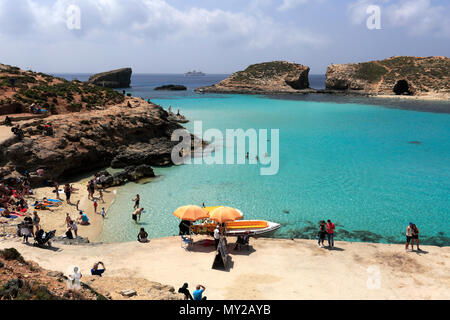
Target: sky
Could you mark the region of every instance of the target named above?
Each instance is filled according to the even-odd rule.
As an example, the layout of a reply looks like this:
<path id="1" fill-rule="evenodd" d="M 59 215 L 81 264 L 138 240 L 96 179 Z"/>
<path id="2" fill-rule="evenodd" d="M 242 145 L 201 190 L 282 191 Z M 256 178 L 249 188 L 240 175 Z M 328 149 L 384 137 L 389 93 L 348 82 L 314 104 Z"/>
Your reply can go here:
<path id="1" fill-rule="evenodd" d="M 312 74 L 324 74 L 328 65 L 335 63 L 346 63 L 376 60 L 400 55 L 423 56 L 450 56 L 450 0 L 194 0 L 0 0 L 0 63 L 18 66 L 23 69 L 51 73 L 94 73 L 124 67 L 132 67 L 134 73 L 182 73 L 193 69 L 212 74 L 227 74 L 244 69 L 251 64 L 276 60 L 284 60 L 309 66 Z"/>

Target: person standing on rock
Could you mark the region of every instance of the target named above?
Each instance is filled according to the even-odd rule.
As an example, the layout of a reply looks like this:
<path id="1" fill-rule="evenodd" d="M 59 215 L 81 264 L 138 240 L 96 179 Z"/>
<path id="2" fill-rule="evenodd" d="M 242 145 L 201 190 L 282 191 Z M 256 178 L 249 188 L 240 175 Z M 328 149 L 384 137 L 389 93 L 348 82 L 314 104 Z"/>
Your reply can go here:
<path id="1" fill-rule="evenodd" d="M 139 208 L 140 198 L 139 194 L 137 194 L 135 199 L 131 200 L 135 202 L 134 207 L 134 209 L 138 209 Z"/>

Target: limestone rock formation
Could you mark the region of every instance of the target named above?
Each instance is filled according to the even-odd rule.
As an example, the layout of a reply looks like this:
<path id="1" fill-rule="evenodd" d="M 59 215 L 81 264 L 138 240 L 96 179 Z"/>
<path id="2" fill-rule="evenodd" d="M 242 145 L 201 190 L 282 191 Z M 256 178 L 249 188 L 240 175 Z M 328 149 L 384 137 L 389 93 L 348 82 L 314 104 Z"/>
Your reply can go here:
<path id="1" fill-rule="evenodd" d="M 197 88 L 196 92 L 204 93 L 208 92 L 227 93 L 248 93 L 252 94 L 265 93 L 296 93 L 309 88 L 309 81 L 308 77 L 310 68 L 302 65 L 283 61 L 269 62 L 251 65 L 246 70 L 237 72 L 233 74 L 228 78 L 215 85 L 207 87 Z"/>
<path id="2" fill-rule="evenodd" d="M 384 60 L 350 64 L 338 64 L 329 66 L 327 70 L 326 88 L 330 90 L 351 91 L 355 90 L 371 94 L 386 95 L 411 95 L 450 94 L 450 58 L 444 57 L 412 57 L 403 56 L 399 57 L 392 57 Z"/>
<path id="3" fill-rule="evenodd" d="M 173 131 L 182 128 L 179 124 L 168 120 L 168 113 L 159 106 L 149 103 L 142 99 L 132 99 L 133 103 L 138 102 L 135 107 L 130 108 L 125 105 L 118 105 L 105 110 L 51 116 L 45 119 L 36 119 L 20 122 L 20 126 L 24 133 L 24 138 L 15 137 L 7 140 L 0 144 L 0 166 L 3 174 L 28 171 L 34 174 L 39 168 L 44 168 L 44 175 L 40 177 L 32 176 L 32 183 L 42 182 L 46 179 L 55 179 L 77 173 L 100 169 L 109 166 L 112 160 L 117 157 L 116 162 L 122 162 L 121 167 L 144 165 L 165 165 L 172 164 L 169 151 L 174 144 L 170 139 Z M 130 174 L 136 178 L 141 174 L 148 175 L 151 168 L 137 168 L 125 174 L 129 180 Z M 45 134 L 47 124 L 51 124 L 53 131 L 52 135 Z M 127 156 L 127 150 L 134 150 L 135 155 Z"/>
<path id="4" fill-rule="evenodd" d="M 130 87 L 131 80 L 132 70 L 131 68 L 124 68 L 101 73 L 93 75 L 89 79 L 89 83 L 95 84 L 101 86 L 111 88 L 126 88 Z"/>

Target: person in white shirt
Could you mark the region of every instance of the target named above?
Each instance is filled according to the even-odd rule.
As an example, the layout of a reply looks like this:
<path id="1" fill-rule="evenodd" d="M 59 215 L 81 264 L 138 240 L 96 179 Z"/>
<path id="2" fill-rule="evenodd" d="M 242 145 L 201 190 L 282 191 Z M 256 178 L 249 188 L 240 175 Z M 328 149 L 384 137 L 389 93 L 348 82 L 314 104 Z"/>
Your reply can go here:
<path id="1" fill-rule="evenodd" d="M 220 239 L 220 233 L 219 224 L 218 224 L 215 229 L 214 232 L 215 248 L 216 249 L 217 249 Z"/>

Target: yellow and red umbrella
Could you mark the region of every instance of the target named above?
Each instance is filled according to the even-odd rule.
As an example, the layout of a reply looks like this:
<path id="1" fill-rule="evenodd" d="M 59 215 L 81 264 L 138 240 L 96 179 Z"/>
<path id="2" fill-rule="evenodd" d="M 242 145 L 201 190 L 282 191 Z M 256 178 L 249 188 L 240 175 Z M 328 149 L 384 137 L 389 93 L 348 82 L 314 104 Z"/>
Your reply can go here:
<path id="1" fill-rule="evenodd" d="M 208 217 L 208 212 L 204 209 L 198 206 L 194 205 L 186 205 L 188 206 L 183 206 L 178 208 L 175 212 L 173 212 L 174 215 L 182 220 L 192 221 L 196 221 L 202 219 L 204 219 Z"/>
<path id="2" fill-rule="evenodd" d="M 212 220 L 222 223 L 238 220 L 243 218 L 243 215 L 241 211 L 237 209 L 229 207 L 220 207 L 215 209 L 210 212 L 209 217 Z"/>

